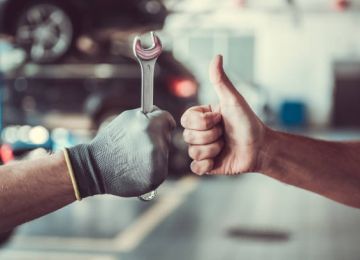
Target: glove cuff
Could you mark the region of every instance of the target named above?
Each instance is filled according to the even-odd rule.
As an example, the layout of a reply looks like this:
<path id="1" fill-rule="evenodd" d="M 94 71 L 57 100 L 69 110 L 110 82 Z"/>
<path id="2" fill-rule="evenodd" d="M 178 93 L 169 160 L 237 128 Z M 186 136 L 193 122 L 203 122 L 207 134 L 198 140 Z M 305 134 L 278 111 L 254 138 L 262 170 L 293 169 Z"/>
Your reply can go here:
<path id="1" fill-rule="evenodd" d="M 105 192 L 103 182 L 99 170 L 98 170 L 88 147 L 86 144 L 81 144 L 67 149 L 69 157 L 73 172 L 76 182 L 81 198 L 83 198 L 99 194 L 104 194 Z"/>
<path id="2" fill-rule="evenodd" d="M 76 199 L 79 201 L 81 201 L 82 198 L 81 197 L 78 187 L 75 177 L 70 160 L 68 152 L 69 151 L 65 148 L 63 151 L 63 152 L 65 159 L 66 164 L 68 171 L 69 176 L 71 180 L 75 195 Z"/>

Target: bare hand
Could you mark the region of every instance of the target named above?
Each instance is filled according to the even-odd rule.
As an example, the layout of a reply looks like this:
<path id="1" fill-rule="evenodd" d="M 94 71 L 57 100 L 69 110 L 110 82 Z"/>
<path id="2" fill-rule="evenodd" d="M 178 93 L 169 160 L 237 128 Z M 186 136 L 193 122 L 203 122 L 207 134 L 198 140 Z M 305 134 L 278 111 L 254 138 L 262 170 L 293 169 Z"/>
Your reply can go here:
<path id="1" fill-rule="evenodd" d="M 215 106 L 198 106 L 188 109 L 183 115 L 181 119 L 181 123 L 184 128 L 184 139 L 189 145 L 188 151 L 191 158 L 194 160 L 191 165 L 191 170 L 195 173 L 201 175 L 205 173 L 214 174 L 231 174 L 231 175 L 248 172 L 256 170 L 259 151 L 262 145 L 267 128 L 258 118 L 249 106 L 245 100 L 238 92 L 226 75 L 223 69 L 221 55 L 215 57 L 210 67 L 210 79 L 214 87 L 220 102 Z"/>

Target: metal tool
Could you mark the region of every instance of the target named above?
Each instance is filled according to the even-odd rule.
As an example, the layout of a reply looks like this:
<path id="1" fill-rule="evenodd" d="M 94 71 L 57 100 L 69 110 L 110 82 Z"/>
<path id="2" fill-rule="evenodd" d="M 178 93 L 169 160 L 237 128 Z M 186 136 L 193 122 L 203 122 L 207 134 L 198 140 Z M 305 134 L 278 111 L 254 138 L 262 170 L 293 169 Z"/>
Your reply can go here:
<path id="1" fill-rule="evenodd" d="M 153 43 L 151 47 L 146 49 L 142 48 L 141 42 L 139 36 L 134 39 L 133 50 L 135 56 L 139 62 L 141 67 L 142 80 L 141 103 L 141 109 L 143 113 L 150 113 L 153 109 L 153 94 L 154 74 L 156 61 L 162 51 L 162 45 L 160 39 L 156 36 L 154 32 L 151 32 L 152 41 Z M 140 200 L 149 201 L 156 197 L 156 189 L 139 197 Z"/>

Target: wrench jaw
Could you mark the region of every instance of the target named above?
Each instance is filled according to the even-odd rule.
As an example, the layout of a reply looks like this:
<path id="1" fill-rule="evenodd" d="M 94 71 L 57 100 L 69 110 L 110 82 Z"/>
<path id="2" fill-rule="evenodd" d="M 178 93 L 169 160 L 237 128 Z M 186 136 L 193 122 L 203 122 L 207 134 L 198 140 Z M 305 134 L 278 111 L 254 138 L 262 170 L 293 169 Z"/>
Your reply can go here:
<path id="1" fill-rule="evenodd" d="M 135 56 L 139 59 L 149 61 L 147 60 L 152 60 L 157 58 L 162 52 L 162 45 L 160 40 L 153 31 L 152 33 L 151 31 L 152 41 L 153 42 L 151 47 L 147 49 L 145 49 L 142 47 L 140 38 L 137 36 L 134 41 L 133 50 Z"/>

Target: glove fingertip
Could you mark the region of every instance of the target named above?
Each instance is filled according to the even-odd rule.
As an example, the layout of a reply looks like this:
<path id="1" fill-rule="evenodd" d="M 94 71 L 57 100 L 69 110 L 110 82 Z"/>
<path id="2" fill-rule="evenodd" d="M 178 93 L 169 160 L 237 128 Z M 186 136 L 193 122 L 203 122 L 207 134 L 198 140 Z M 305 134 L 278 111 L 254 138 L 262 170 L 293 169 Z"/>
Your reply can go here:
<path id="1" fill-rule="evenodd" d="M 151 117 L 158 117 L 166 119 L 169 123 L 170 128 L 173 129 L 177 126 L 177 124 L 173 116 L 169 112 L 165 110 L 161 110 L 159 107 L 155 106 L 154 105 L 154 110 L 146 115 L 149 115 Z"/>

